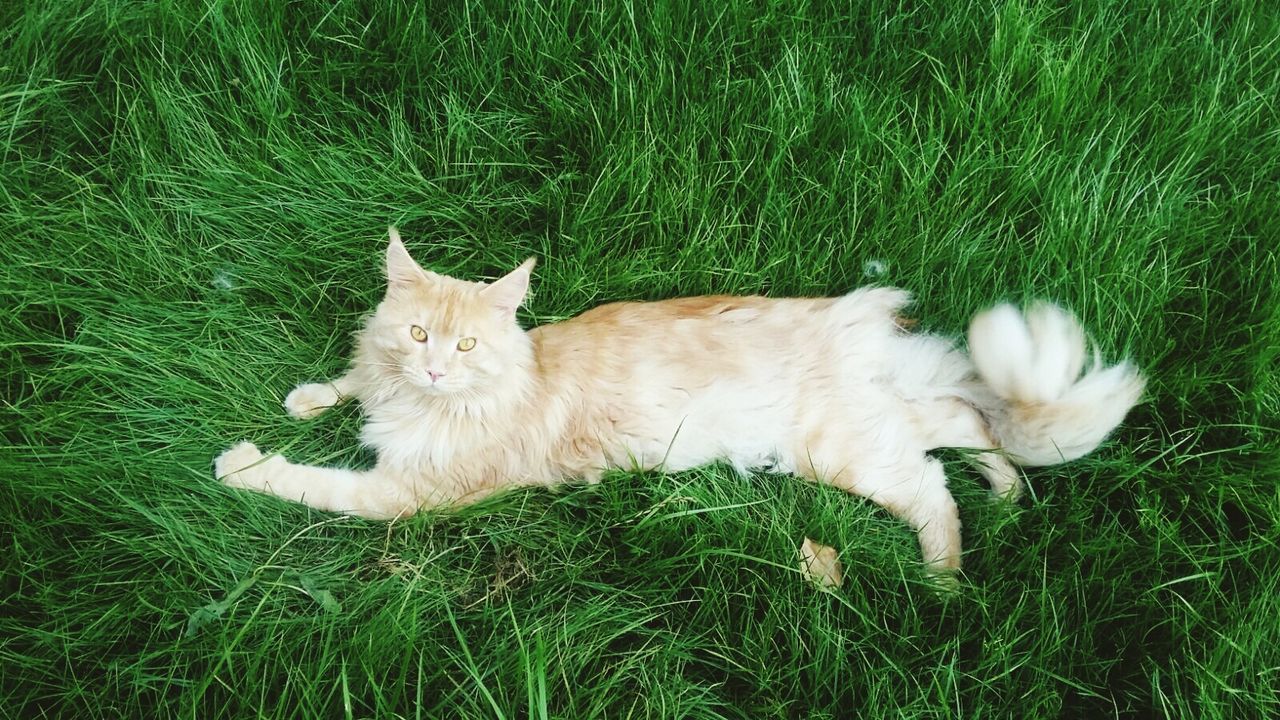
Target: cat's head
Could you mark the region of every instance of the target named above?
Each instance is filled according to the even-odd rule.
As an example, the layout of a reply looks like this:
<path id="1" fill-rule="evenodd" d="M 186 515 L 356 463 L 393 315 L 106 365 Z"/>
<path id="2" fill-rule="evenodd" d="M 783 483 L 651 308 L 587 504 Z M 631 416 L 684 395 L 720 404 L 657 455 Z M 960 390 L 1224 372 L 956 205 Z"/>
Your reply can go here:
<path id="1" fill-rule="evenodd" d="M 393 227 L 386 254 L 387 294 L 362 332 L 359 341 L 362 359 L 390 383 L 412 387 L 431 397 L 478 393 L 510 377 L 528 353 L 528 340 L 516 320 L 516 312 L 526 295 L 534 260 L 530 258 L 513 271 L 492 283 L 468 282 L 425 270 L 412 259 Z"/>

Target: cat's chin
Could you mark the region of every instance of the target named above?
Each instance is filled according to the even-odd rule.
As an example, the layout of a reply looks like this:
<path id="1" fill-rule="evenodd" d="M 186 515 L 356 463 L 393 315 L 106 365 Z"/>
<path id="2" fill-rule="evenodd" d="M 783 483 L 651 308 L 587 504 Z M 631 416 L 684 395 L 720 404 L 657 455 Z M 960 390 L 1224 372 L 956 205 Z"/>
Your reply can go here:
<path id="1" fill-rule="evenodd" d="M 415 382 L 411 384 L 419 393 L 427 397 L 447 397 L 455 394 L 456 389 L 449 387 L 443 387 L 438 384 L 434 384 L 427 382 Z"/>
<path id="2" fill-rule="evenodd" d="M 412 379 L 409 384 L 422 395 L 429 398 L 446 398 L 455 396 L 461 394 L 466 388 L 462 386 L 451 383 L 432 382 L 428 380 L 424 380 Z"/>

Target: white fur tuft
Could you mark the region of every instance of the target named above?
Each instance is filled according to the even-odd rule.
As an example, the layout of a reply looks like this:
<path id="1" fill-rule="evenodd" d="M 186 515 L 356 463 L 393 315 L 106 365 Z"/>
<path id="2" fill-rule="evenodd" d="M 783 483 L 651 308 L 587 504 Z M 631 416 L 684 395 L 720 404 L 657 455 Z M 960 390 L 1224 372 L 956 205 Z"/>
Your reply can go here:
<path id="1" fill-rule="evenodd" d="M 991 422 L 1003 446 L 1019 464 L 1027 466 L 1050 465 L 1077 459 L 1097 447 L 1138 401 L 1146 383 L 1135 367 L 1127 362 L 1104 368 L 1096 357 L 1086 368 L 1087 337 L 1076 319 L 1064 309 L 1045 301 L 1030 305 L 1025 315 L 1006 303 L 975 316 L 969 330 L 970 354 L 978 372 L 989 388 L 1005 402 L 991 413 Z"/>

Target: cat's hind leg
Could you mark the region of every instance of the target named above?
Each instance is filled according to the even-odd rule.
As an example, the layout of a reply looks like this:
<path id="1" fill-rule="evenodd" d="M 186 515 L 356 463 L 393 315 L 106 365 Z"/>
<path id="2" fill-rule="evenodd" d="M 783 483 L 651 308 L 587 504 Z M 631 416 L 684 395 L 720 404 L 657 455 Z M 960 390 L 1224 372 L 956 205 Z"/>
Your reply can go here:
<path id="1" fill-rule="evenodd" d="M 799 469 L 800 474 L 815 481 L 834 485 L 852 494 L 863 496 L 888 510 L 916 530 L 923 557 L 931 573 L 943 579 L 950 578 L 960 569 L 962 548 L 961 524 L 957 505 L 946 484 L 945 473 L 941 462 L 918 451 L 899 450 L 895 452 L 862 453 L 845 451 L 824 453 L 816 447 Z"/>
<path id="2" fill-rule="evenodd" d="M 959 448 L 972 450 L 964 456 L 989 482 L 992 494 L 997 498 L 1013 502 L 1023 493 L 1023 476 L 1006 455 L 998 450 L 998 444 L 985 417 L 970 403 L 958 397 L 949 396 L 918 403 L 914 414 L 915 432 L 924 438 L 927 449 L 946 448 Z"/>

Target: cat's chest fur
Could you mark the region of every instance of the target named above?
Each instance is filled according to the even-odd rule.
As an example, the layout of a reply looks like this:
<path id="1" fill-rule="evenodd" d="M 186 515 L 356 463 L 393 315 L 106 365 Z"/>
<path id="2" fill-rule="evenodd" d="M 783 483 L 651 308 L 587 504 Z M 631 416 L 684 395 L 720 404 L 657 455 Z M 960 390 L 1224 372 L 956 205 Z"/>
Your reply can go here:
<path id="1" fill-rule="evenodd" d="M 465 404 L 451 404 L 409 395 L 364 402 L 366 421 L 361 436 L 363 442 L 377 452 L 380 467 L 388 468 L 418 488 L 430 488 L 445 495 L 456 495 L 506 484 L 548 483 L 563 475 L 563 469 L 552 469 L 546 447 L 550 438 L 545 426 L 549 413 L 541 413 L 539 418 L 517 421 L 519 403 L 473 402 Z"/>
<path id="2" fill-rule="evenodd" d="M 463 411 L 409 397 L 388 398 L 365 406 L 366 422 L 362 431 L 362 440 L 378 452 L 380 462 L 406 473 L 431 476 L 459 475 L 481 471 L 485 466 L 498 460 L 504 445 L 495 428 L 481 417 L 470 417 Z"/>

